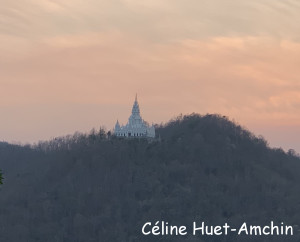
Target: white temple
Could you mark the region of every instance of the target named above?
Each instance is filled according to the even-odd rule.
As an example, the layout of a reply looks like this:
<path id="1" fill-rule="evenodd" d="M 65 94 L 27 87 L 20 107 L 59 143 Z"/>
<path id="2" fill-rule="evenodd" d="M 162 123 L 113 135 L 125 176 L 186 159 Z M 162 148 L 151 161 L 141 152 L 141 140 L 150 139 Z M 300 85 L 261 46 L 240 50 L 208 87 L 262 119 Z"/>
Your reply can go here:
<path id="1" fill-rule="evenodd" d="M 154 138 L 155 136 L 155 129 L 153 125 L 150 126 L 146 121 L 144 121 L 140 115 L 140 111 L 139 106 L 136 95 L 135 100 L 135 101 L 132 108 L 132 112 L 131 116 L 130 116 L 127 124 L 123 126 L 124 125 L 120 126 L 119 122 L 117 121 L 115 126 L 114 133 L 116 136 L 123 137 L 131 137 L 135 138 L 143 137 Z"/>

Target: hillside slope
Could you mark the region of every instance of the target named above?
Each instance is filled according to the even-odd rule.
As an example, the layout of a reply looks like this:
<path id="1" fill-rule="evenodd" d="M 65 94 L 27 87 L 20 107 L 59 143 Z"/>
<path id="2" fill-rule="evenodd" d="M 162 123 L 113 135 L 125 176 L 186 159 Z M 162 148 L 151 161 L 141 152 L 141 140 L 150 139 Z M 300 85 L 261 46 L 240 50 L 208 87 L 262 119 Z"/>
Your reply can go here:
<path id="1" fill-rule="evenodd" d="M 254 241 L 252 237 L 238 237 L 234 235 L 204 238 L 190 236 L 182 237 L 167 237 L 142 236 L 141 226 L 148 221 L 167 221 L 171 224 L 190 224 L 194 221 L 202 221 L 216 225 L 226 222 L 237 226 L 246 221 L 255 224 L 268 223 L 272 220 L 295 225 L 299 224 L 300 210 L 300 159 L 284 152 L 280 149 L 270 149 L 264 139 L 256 137 L 248 131 L 224 117 L 216 115 L 192 115 L 178 118 L 163 126 L 159 126 L 156 131 L 160 138 L 150 142 L 143 139 L 119 139 L 111 136 L 102 130 L 86 135 L 77 134 L 42 143 L 33 148 L 0 143 L 0 165 L 5 179 L 0 188 L 0 241 L 18 242 L 23 241 L 59 242 L 181 241 Z M 300 241 L 299 232 L 292 237 L 260 237 L 258 241 Z"/>

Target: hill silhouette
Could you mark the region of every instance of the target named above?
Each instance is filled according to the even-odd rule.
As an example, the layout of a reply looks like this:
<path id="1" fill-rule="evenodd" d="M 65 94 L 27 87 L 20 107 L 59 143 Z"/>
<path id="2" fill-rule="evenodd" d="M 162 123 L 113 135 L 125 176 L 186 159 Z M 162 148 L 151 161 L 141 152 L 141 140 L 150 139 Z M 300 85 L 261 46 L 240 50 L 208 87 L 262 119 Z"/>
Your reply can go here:
<path id="1" fill-rule="evenodd" d="M 160 137 L 154 140 L 140 139 L 121 139 L 113 136 L 102 128 L 98 131 L 93 130 L 88 134 L 76 134 L 39 143 L 33 147 L 0 143 L 0 165 L 4 178 L 4 184 L 0 186 L 0 240 L 12 242 L 29 241 L 54 242 L 177 241 L 300 241 L 299 231 L 292 237 L 273 236 L 259 237 L 246 237 L 233 235 L 204 237 L 144 236 L 140 231 L 145 222 L 167 221 L 175 225 L 188 225 L 195 221 L 204 221 L 209 224 L 216 225 L 226 222 L 238 226 L 245 222 L 256 224 L 268 224 L 272 220 L 278 223 L 283 222 L 298 227 L 300 214 L 300 159 L 292 153 L 286 153 L 281 149 L 271 149 L 262 137 L 257 137 L 247 130 L 223 116 L 193 114 L 188 116 L 180 116 L 164 125 L 156 126 L 156 133 Z"/>

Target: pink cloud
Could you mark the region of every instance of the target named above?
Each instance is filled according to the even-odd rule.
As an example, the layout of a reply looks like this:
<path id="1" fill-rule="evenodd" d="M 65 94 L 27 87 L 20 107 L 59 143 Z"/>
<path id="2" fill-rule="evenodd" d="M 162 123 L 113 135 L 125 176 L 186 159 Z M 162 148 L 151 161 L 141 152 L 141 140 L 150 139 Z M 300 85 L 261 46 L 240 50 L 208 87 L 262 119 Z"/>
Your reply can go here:
<path id="1" fill-rule="evenodd" d="M 115 32 L 59 36 L 39 41 L 32 52 L 27 52 L 22 58 L 0 59 L 2 70 L 0 74 L 0 109 L 4 118 L 0 123 L 7 135 L 3 138 L 17 140 L 35 140 L 39 137 L 45 138 L 78 129 L 83 129 L 87 124 L 95 125 L 103 123 L 112 128 L 116 118 L 126 121 L 134 94 L 139 93 L 142 109 L 147 120 L 157 122 L 166 121 L 178 113 L 220 113 L 231 117 L 251 127 L 259 127 L 267 124 L 274 125 L 294 125 L 300 122 L 299 101 L 300 86 L 298 81 L 300 45 L 292 40 L 279 41 L 269 37 L 218 37 L 202 39 L 190 39 L 161 43 L 153 43 L 135 36 L 116 31 Z M 22 123 L 25 131 L 14 132 L 19 120 L 24 120 L 24 115 L 29 115 L 30 119 Z M 9 113 L 9 107 L 29 110 L 28 113 L 17 112 Z M 84 110 L 90 105 L 95 112 L 87 114 Z M 42 111 L 43 117 L 36 113 L 45 106 L 50 112 Z M 84 120 L 76 117 L 82 112 L 88 115 Z M 58 121 L 53 121 L 51 117 L 59 118 L 64 125 L 59 125 Z M 37 126 L 46 127 L 35 132 Z M 99 104 L 99 110 L 94 109 Z M 71 128 L 67 123 L 72 123 Z M 118 107 L 126 109 L 122 111 Z"/>

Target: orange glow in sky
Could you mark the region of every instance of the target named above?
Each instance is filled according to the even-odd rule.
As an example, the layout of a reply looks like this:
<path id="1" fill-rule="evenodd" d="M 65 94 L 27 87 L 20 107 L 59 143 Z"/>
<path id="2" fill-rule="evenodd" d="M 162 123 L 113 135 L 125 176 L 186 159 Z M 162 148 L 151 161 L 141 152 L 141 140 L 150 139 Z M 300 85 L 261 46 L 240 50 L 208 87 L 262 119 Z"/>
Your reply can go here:
<path id="1" fill-rule="evenodd" d="M 234 0 L 189 0 L 144 1 L 130 0 L 106 1 L 96 0 L 4 0 L 0 7 L 0 140 L 12 142 L 35 142 L 80 131 L 84 132 L 102 125 L 112 129 L 117 118 L 122 123 L 126 123 L 136 93 L 138 93 L 142 115 L 145 120 L 156 123 L 165 122 L 181 113 L 219 113 L 227 116 L 248 128 L 256 134 L 261 134 L 269 141 L 270 145 L 286 149 L 293 148 L 300 153 L 300 35 L 298 23 L 300 22 L 300 3 L 296 0 L 279 1 L 267 0 L 238 1 Z"/>

